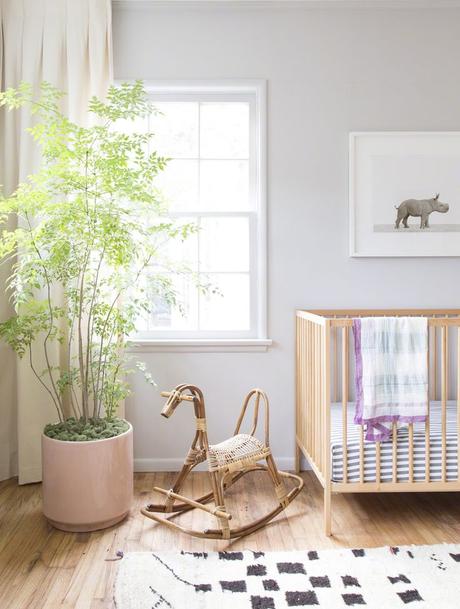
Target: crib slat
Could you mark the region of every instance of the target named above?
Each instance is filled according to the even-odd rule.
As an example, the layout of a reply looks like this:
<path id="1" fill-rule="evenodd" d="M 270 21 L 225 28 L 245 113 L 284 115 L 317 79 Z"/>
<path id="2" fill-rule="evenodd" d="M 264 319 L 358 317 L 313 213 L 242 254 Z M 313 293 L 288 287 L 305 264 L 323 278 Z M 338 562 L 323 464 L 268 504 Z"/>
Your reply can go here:
<path id="1" fill-rule="evenodd" d="M 325 410 L 331 406 L 327 404 L 326 391 L 329 393 L 329 402 L 331 393 L 331 371 L 332 361 L 330 355 L 331 344 L 330 337 L 330 329 L 329 332 L 329 339 L 326 341 L 326 329 L 323 327 L 319 329 L 319 337 L 321 345 L 321 355 L 320 359 L 321 365 L 321 401 L 318 413 L 318 454 L 320 461 L 322 471 L 325 471 L 327 460 L 330 453 L 330 433 L 327 441 L 326 450 L 323 446 L 323 432 L 326 422 L 327 414 Z"/>
<path id="2" fill-rule="evenodd" d="M 314 436 L 315 452 L 317 462 L 322 468 L 322 460 L 323 452 L 320 439 L 317 437 L 316 430 L 322 413 L 323 395 L 322 383 L 323 379 L 323 348 L 321 336 L 322 327 L 317 327 L 317 346 L 318 368 L 318 375 L 317 379 L 318 387 L 318 399 L 315 414 L 315 432 Z"/>
<path id="3" fill-rule="evenodd" d="M 362 424 L 360 427 L 360 482 L 364 484 L 364 427 Z"/>
<path id="4" fill-rule="evenodd" d="M 442 412 L 442 481 L 446 482 L 446 414 L 447 392 L 447 383 L 448 379 L 447 366 L 447 348 L 448 344 L 447 335 L 447 326 L 442 326 L 441 341 L 442 345 L 441 362 L 441 390 Z"/>
<path id="5" fill-rule="evenodd" d="M 298 418 L 299 425 L 298 430 L 302 445 L 305 446 L 305 439 L 303 434 L 304 424 L 304 419 L 307 415 L 308 411 L 308 405 L 304 401 L 303 387 L 304 365 L 308 362 L 304 362 L 302 350 L 303 326 L 302 319 L 297 317 L 297 368 L 298 388 L 297 386 L 299 419 Z"/>
<path id="6" fill-rule="evenodd" d="M 308 350 L 310 354 L 310 414 L 307 434 L 308 448 L 308 453 L 314 458 L 311 442 L 311 438 L 313 423 L 313 412 L 315 408 L 316 375 L 316 360 L 314 346 L 315 348 L 314 339 L 314 325 L 310 322 L 308 346 Z"/>
<path id="7" fill-rule="evenodd" d="M 438 330 L 437 326 L 434 326 L 433 329 L 434 356 L 433 363 L 433 378 L 432 399 L 436 401 L 438 393 L 437 390 L 438 373 L 437 375 L 438 369 Z M 432 316 L 435 317 L 435 315 Z"/>
<path id="8" fill-rule="evenodd" d="M 460 480 L 460 440 L 459 436 L 460 424 L 460 326 L 457 329 L 457 479 Z"/>
<path id="9" fill-rule="evenodd" d="M 322 346 L 320 333 L 322 328 L 318 327 L 316 328 L 317 340 L 317 362 L 318 366 L 317 373 L 317 400 L 314 415 L 314 428 L 313 441 L 315 457 L 317 463 L 321 463 L 321 449 L 318 450 L 318 442 L 319 438 L 317 436 L 318 420 L 321 415 L 322 399 Z"/>
<path id="10" fill-rule="evenodd" d="M 318 400 L 315 412 L 315 429 L 319 429 L 319 422 L 322 416 L 323 396 L 323 347 L 321 334 L 322 328 L 318 326 L 317 329 L 317 340 L 318 350 L 317 354 L 318 360 Z M 322 469 L 323 462 L 323 451 L 321 443 L 321 438 L 315 433 L 315 452 L 317 461 Z"/>
<path id="11" fill-rule="evenodd" d="M 331 333 L 333 341 L 334 360 L 334 369 L 333 373 L 334 383 L 334 402 L 337 402 L 339 399 L 339 363 L 338 340 L 338 336 L 339 328 L 335 327 L 331 329 Z"/>
<path id="12" fill-rule="evenodd" d="M 348 457 L 347 452 L 347 413 L 349 390 L 349 332 L 348 327 L 343 327 L 342 330 L 342 443 L 343 451 L 342 449 L 343 459 L 343 482 L 347 482 Z"/>
<path id="13" fill-rule="evenodd" d="M 300 360 L 300 335 L 299 331 L 300 327 L 300 320 L 296 314 L 295 323 L 295 426 L 294 430 L 295 436 L 294 435 L 296 462 L 296 474 L 299 470 L 298 460 L 299 450 L 297 441 L 297 437 L 299 434 L 299 423 L 302 419 L 300 417 L 301 413 L 300 404 L 300 368 L 299 364 Z"/>
<path id="14" fill-rule="evenodd" d="M 414 466 L 414 436 L 413 423 L 409 423 L 409 470 L 408 474 L 409 482 L 413 482 Z"/>
<path id="15" fill-rule="evenodd" d="M 303 429 L 303 444 L 309 452 L 308 437 L 309 421 L 310 417 L 311 403 L 310 399 L 311 377 L 311 362 L 309 350 L 309 322 L 303 319 L 302 318 L 301 343 L 301 347 L 300 345 L 302 362 L 305 362 L 305 370 L 302 365 L 301 392 L 303 397 L 302 402 L 305 402 L 306 411 Z"/>
<path id="16" fill-rule="evenodd" d="M 326 336 L 326 328 L 320 328 L 321 354 L 321 402 L 318 419 L 318 450 L 320 457 L 322 470 L 324 471 L 331 448 L 330 443 L 330 433 L 327 441 L 326 450 L 323 449 L 323 444 L 321 430 L 326 425 L 327 411 L 330 407 L 331 385 L 331 370 L 332 363 L 330 355 L 331 346 L 330 335 L 330 330 L 327 331 L 329 338 L 328 340 Z M 327 396 L 329 393 L 329 399 Z"/>
<path id="17" fill-rule="evenodd" d="M 393 483 L 397 483 L 397 425 L 395 421 L 393 421 L 392 426 L 392 479 Z"/>
<path id="18" fill-rule="evenodd" d="M 376 442 L 375 444 L 376 466 L 376 483 L 380 483 L 381 477 L 381 442 Z"/>
<path id="19" fill-rule="evenodd" d="M 315 342 L 315 326 L 310 322 L 310 333 L 309 346 L 311 366 L 311 379 L 310 402 L 310 413 L 309 422 L 308 439 L 309 453 L 314 460 L 315 458 L 311 441 L 312 435 L 313 420 L 316 398 L 316 365 Z"/>
<path id="20" fill-rule="evenodd" d="M 313 418 L 313 411 L 315 407 L 316 391 L 316 365 L 314 347 L 314 325 L 309 321 L 309 334 L 308 347 L 310 363 L 310 368 L 311 384 L 309 393 L 310 395 L 310 402 L 309 425 L 307 433 L 308 451 L 310 455 L 314 458 L 311 442 Z"/>
<path id="21" fill-rule="evenodd" d="M 311 421 L 312 399 L 314 382 L 313 373 L 313 355 L 311 351 L 311 341 L 312 337 L 311 330 L 311 322 L 307 320 L 306 327 L 307 333 L 303 347 L 304 352 L 307 354 L 308 366 L 308 373 L 304 380 L 307 384 L 303 390 L 307 392 L 308 408 L 307 424 L 305 438 L 308 453 L 311 455 L 310 437 Z"/>
<path id="22" fill-rule="evenodd" d="M 304 344 L 306 339 L 306 328 L 305 321 L 301 318 L 299 318 L 299 359 L 299 371 L 300 379 L 299 394 L 300 396 L 299 407 L 302 411 L 300 415 L 301 427 L 301 443 L 304 448 L 308 450 L 307 443 L 307 437 L 306 432 L 308 425 L 308 414 L 310 405 L 308 401 L 308 396 L 305 389 L 308 376 L 308 372 L 309 362 L 307 354 L 304 348 Z"/>
<path id="23" fill-rule="evenodd" d="M 432 389 L 430 386 L 430 342 L 430 334 L 428 335 L 427 356 L 428 384 L 427 389 L 427 416 L 425 424 L 425 481 L 429 483 L 430 481 L 430 464 L 431 462 L 430 449 L 430 398 Z"/>
<path id="24" fill-rule="evenodd" d="M 323 369 L 322 362 L 323 364 L 322 355 L 322 349 L 320 335 L 320 328 L 316 326 L 316 346 L 318 366 L 318 376 L 316 380 L 316 404 L 314 412 L 313 438 L 312 437 L 313 445 L 313 453 L 314 453 L 316 462 L 319 463 L 321 458 L 320 455 L 321 451 L 318 448 L 317 426 L 321 411 L 321 392 Z"/>
<path id="25" fill-rule="evenodd" d="M 308 362 L 308 374 L 304 378 L 304 393 L 306 393 L 308 402 L 308 414 L 305 432 L 305 440 L 307 448 L 309 454 L 311 454 L 311 448 L 309 440 L 309 435 L 311 427 L 312 394 L 313 386 L 312 360 L 311 343 L 311 322 L 308 321 L 305 328 L 306 330 L 306 336 L 303 337 L 303 351 L 306 355 Z"/>
<path id="26" fill-rule="evenodd" d="M 308 437 L 309 454 L 314 458 L 313 450 L 311 440 L 312 436 L 313 416 L 316 400 L 316 365 L 315 342 L 315 326 L 312 324 L 310 324 L 310 337 L 309 346 L 311 362 L 311 378 L 310 405 L 311 403 Z"/>
<path id="27" fill-rule="evenodd" d="M 308 348 L 310 360 L 310 414 L 308 424 L 307 436 L 308 448 L 308 452 L 314 460 L 315 457 L 311 443 L 313 424 L 313 414 L 315 407 L 316 376 L 316 359 L 314 337 L 315 339 L 314 331 L 315 327 L 310 321 L 309 326 Z"/>
<path id="28" fill-rule="evenodd" d="M 313 414 L 311 442 L 312 444 L 312 450 L 314 457 L 316 463 L 318 463 L 318 455 L 316 454 L 315 435 L 315 430 L 314 428 L 316 421 L 317 412 L 319 407 L 320 397 L 319 390 L 320 392 L 319 374 L 320 376 L 320 349 L 318 337 L 319 333 L 319 328 L 315 324 L 314 331 L 314 335 L 315 339 L 314 346 L 315 368 L 315 401 L 313 410 L 312 414 Z"/>
<path id="29" fill-rule="evenodd" d="M 307 345 L 309 364 L 309 384 L 307 388 L 309 397 L 309 408 L 308 425 L 306 437 L 308 449 L 308 453 L 313 457 L 311 443 L 312 413 L 314 406 L 315 376 L 315 362 L 313 348 L 313 329 L 314 327 L 311 322 L 308 322 L 308 336 Z"/>
<path id="30" fill-rule="evenodd" d="M 316 435 L 316 428 L 318 419 L 321 415 L 322 395 L 321 377 L 322 373 L 322 357 L 321 334 L 321 327 L 315 325 L 315 355 L 317 367 L 316 372 L 316 397 L 314 415 L 314 432 L 312 440 L 314 448 L 315 460 L 318 465 L 322 468 L 322 452 L 321 447 L 318 451 L 318 447 Z"/>
<path id="31" fill-rule="evenodd" d="M 307 432 L 309 423 L 310 404 L 308 390 L 310 380 L 309 375 L 310 361 L 308 352 L 306 348 L 308 337 L 308 323 L 301 319 L 301 337 L 300 342 L 301 364 L 301 384 L 300 389 L 302 397 L 301 402 L 301 408 L 305 409 L 303 415 L 302 442 L 303 446 L 308 450 Z"/>

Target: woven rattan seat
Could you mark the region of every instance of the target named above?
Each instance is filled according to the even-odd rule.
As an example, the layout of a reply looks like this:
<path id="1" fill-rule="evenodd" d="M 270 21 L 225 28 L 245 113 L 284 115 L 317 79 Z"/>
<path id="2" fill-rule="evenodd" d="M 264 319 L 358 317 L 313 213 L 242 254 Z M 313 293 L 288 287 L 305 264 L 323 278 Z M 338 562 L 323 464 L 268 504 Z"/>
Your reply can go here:
<path id="1" fill-rule="evenodd" d="M 185 402 L 193 406 L 195 417 L 195 432 L 193 440 L 183 465 L 171 489 L 154 487 L 155 491 L 166 497 L 163 504 L 148 504 L 141 512 L 146 516 L 171 528 L 194 536 L 215 539 L 229 539 L 246 535 L 260 528 L 284 510 L 303 488 L 303 478 L 290 473 L 279 471 L 272 456 L 269 440 L 269 407 L 267 395 L 261 389 L 253 389 L 246 396 L 232 437 L 211 446 L 208 440 L 206 414 L 203 394 L 199 388 L 193 385 L 180 384 L 173 391 L 161 393 L 168 398 L 161 414 L 168 419 L 180 403 Z M 226 491 L 243 476 L 253 471 L 264 471 L 270 477 L 277 503 L 269 513 L 262 517 L 245 525 L 230 527 L 233 517 L 227 510 L 225 498 Z M 179 514 L 197 508 L 216 517 L 219 528 L 200 531 L 187 528 L 169 518 L 159 517 L 156 512 Z M 189 498 L 178 493 L 186 479 L 195 466 L 207 461 L 211 491 L 196 499 Z M 247 434 L 240 431 L 249 403 L 253 403 L 252 431 Z M 260 407 L 265 411 L 265 440 L 259 440 L 256 436 Z M 283 483 L 288 479 L 296 485 L 288 491 Z M 215 506 L 207 505 L 212 501 Z"/>
<path id="2" fill-rule="evenodd" d="M 214 471 L 225 469 L 232 471 L 231 465 L 237 463 L 241 466 L 241 462 L 247 460 L 251 462 L 266 458 L 270 451 L 258 438 L 247 434 L 239 434 L 220 443 L 209 446 L 208 461 L 209 469 Z"/>

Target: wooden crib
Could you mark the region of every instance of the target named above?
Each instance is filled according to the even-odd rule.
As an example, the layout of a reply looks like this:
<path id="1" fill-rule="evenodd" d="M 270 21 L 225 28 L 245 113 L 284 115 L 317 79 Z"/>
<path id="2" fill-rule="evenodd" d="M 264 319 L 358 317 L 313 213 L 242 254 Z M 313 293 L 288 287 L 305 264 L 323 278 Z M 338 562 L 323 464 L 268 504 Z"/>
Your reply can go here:
<path id="1" fill-rule="evenodd" d="M 297 310 L 296 315 L 296 470 L 300 470 L 301 454 L 305 456 L 324 489 L 324 525 L 326 534 L 331 536 L 331 495 L 338 492 L 419 492 L 460 491 L 460 478 L 458 468 L 460 460 L 460 446 L 457 435 L 460 423 L 460 310 L 399 309 L 395 310 Z M 426 423 L 412 424 L 400 431 L 393 422 L 392 440 L 384 443 L 370 443 L 365 440 L 363 427 L 353 424 L 354 366 L 352 326 L 353 318 L 367 316 L 423 316 L 428 318 L 429 342 L 428 356 L 429 378 L 428 395 L 429 413 Z"/>

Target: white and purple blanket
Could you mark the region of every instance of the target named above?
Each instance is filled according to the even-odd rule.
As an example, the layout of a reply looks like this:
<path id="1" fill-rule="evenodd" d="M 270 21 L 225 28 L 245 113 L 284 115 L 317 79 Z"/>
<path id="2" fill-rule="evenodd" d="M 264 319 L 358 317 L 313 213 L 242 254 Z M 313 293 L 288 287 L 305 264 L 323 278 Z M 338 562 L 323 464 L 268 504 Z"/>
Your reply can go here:
<path id="1" fill-rule="evenodd" d="M 427 319 L 420 317 L 366 317 L 352 320 L 355 345 L 355 372 L 356 402 L 355 423 L 366 426 L 366 440 L 375 441 L 385 441 L 391 438 L 392 422 L 412 423 L 425 421 L 427 413 L 428 365 L 427 359 L 428 341 L 428 332 Z"/>

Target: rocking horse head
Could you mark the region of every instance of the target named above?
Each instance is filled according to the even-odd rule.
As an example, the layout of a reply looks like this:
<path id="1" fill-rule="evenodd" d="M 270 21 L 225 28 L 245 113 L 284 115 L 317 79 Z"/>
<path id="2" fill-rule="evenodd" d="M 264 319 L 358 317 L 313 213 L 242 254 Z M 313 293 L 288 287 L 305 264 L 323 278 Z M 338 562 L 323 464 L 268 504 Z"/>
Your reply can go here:
<path id="1" fill-rule="evenodd" d="M 198 401 L 204 410 L 204 404 L 203 395 L 200 389 L 192 385 L 184 384 L 176 386 L 171 392 L 161 392 L 162 396 L 168 398 L 161 412 L 161 415 L 168 419 L 173 414 L 176 408 L 182 401 L 186 401 L 194 403 L 196 406 Z"/>

